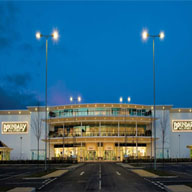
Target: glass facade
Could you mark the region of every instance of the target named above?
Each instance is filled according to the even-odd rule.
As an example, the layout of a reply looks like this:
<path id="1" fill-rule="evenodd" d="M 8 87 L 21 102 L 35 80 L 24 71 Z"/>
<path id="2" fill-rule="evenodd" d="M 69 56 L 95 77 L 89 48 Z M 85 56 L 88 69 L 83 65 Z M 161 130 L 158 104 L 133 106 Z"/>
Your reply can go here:
<path id="1" fill-rule="evenodd" d="M 86 116 L 151 116 L 151 111 L 149 110 L 143 109 L 125 108 L 77 108 L 73 109 L 67 109 L 51 111 L 49 114 L 50 119 L 51 118 L 60 117 L 69 117 Z"/>
<path id="2" fill-rule="evenodd" d="M 88 124 L 83 123 L 85 124 L 73 125 L 57 125 L 50 129 L 49 136 L 52 137 L 98 137 L 96 136 L 101 137 L 108 136 L 106 137 L 113 136 L 136 136 L 136 128 L 137 130 L 137 136 L 151 136 L 151 132 L 150 127 L 145 125 L 146 124 L 141 125 L 137 125 L 137 129 L 135 124 L 119 124 L 119 126 L 118 128 L 118 124 L 102 124 L 100 125 L 99 123 L 91 124 L 86 123 Z"/>
<path id="3" fill-rule="evenodd" d="M 152 141 L 151 120 L 151 109 L 121 108 L 113 108 L 91 107 L 89 108 L 75 108 L 49 111 L 49 120 L 53 123 L 49 125 L 49 138 L 54 139 L 56 143 L 52 145 L 54 149 L 54 154 L 52 155 L 56 158 L 62 158 L 66 159 L 71 158 L 75 158 L 79 161 L 95 161 L 99 160 L 112 161 L 121 161 L 126 158 L 145 157 L 147 156 L 147 147 L 146 143 L 140 143 L 148 139 L 148 143 Z M 99 121 L 94 118 L 83 118 L 67 119 L 71 117 L 99 117 L 97 116 L 107 117 L 105 118 L 100 118 Z M 137 118 L 133 121 L 134 118 L 127 120 L 121 117 L 130 117 L 149 117 L 147 118 L 139 118 L 137 123 Z M 118 118 L 109 118 L 111 117 L 120 117 Z M 138 139 L 140 136 L 140 142 Z"/>

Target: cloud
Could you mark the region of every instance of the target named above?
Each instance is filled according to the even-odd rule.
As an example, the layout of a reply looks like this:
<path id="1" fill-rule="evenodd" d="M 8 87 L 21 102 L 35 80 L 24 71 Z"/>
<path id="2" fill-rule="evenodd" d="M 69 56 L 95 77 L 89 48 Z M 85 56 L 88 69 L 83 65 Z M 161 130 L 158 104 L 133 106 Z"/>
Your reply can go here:
<path id="1" fill-rule="evenodd" d="M 60 80 L 56 82 L 56 84 L 48 89 L 48 105 L 63 105 L 69 103 L 69 100 L 70 96 L 74 95 L 74 93 L 70 92 L 66 87 L 64 83 Z"/>
<path id="2" fill-rule="evenodd" d="M 16 24 L 17 18 L 16 20 L 18 9 L 14 4 L 13 2 L 1 2 L 0 5 L 0 49 L 4 49 L 7 48 L 12 47 L 13 43 L 19 39 L 19 35 L 16 29 Z"/>
<path id="3" fill-rule="evenodd" d="M 10 109 L 26 109 L 26 106 L 32 106 L 37 105 L 38 102 L 35 95 L 31 93 L 26 93 L 24 94 L 19 92 L 15 90 L 11 90 L 1 87 L 0 88 L 0 108 L 1 110 Z"/>
<path id="4" fill-rule="evenodd" d="M 42 104 L 42 103 L 39 98 L 38 95 L 33 92 L 28 88 L 29 84 L 32 79 L 31 75 L 28 73 L 24 73 L 26 74 L 18 74 L 6 75 L 8 76 L 2 78 L 2 82 L 0 86 L 0 109 L 23 109 L 27 107 L 25 106 L 30 106 L 37 105 L 38 103 Z"/>
<path id="5" fill-rule="evenodd" d="M 28 73 L 24 73 L 26 74 L 19 74 L 7 75 L 4 79 L 6 84 L 10 85 L 11 86 L 16 87 L 14 86 L 19 87 L 26 88 L 28 83 L 31 81 L 31 75 Z"/>

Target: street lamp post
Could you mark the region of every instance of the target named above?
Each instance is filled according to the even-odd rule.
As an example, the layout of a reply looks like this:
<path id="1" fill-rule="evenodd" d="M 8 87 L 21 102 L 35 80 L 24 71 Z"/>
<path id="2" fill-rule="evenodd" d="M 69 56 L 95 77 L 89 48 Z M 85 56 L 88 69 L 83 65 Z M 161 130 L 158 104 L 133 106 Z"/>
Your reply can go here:
<path id="1" fill-rule="evenodd" d="M 36 33 L 36 38 L 39 39 L 42 37 L 44 37 L 46 40 L 46 72 L 45 87 L 45 170 L 47 170 L 47 111 L 48 113 L 47 106 L 47 64 L 48 48 L 48 40 L 50 37 L 54 39 L 55 40 L 57 40 L 59 36 L 57 31 L 55 31 L 57 30 L 53 31 L 53 33 L 49 35 L 44 35 L 39 32 Z"/>
<path id="2" fill-rule="evenodd" d="M 178 135 L 179 139 L 179 152 L 178 150 L 179 153 L 178 158 L 180 158 L 180 134 Z"/>
<path id="3" fill-rule="evenodd" d="M 74 101 L 76 105 L 78 101 L 80 103 L 82 99 L 79 95 L 77 98 L 73 98 L 71 95 L 70 100 L 70 102 L 73 102 Z M 74 149 L 74 154 L 76 158 L 76 148 L 75 144 L 76 142 L 75 131 L 73 133 L 73 143 L 74 147 L 73 145 Z M 76 111 L 75 113 L 75 121 L 76 119 Z M 82 147 L 82 141 L 81 143 L 81 149 Z M 76 129 L 72 129 L 74 130 Z"/>
<path id="4" fill-rule="evenodd" d="M 20 140 L 20 161 L 22 158 L 22 141 L 23 137 L 21 135 Z"/>
<path id="5" fill-rule="evenodd" d="M 124 111 L 125 113 L 125 147 L 126 145 L 125 150 L 125 155 L 128 156 L 127 145 L 127 136 L 128 132 L 127 134 L 126 123 L 126 110 L 127 112 L 126 107 L 125 105 Z M 121 102 L 119 103 L 123 103 L 123 97 L 120 97 L 119 101 Z M 131 97 L 128 97 L 127 100 L 129 104 L 131 100 Z M 126 102 L 124 103 L 126 104 Z"/>
<path id="6" fill-rule="evenodd" d="M 156 120 L 155 122 L 156 114 L 156 99 L 155 88 L 156 90 L 155 81 L 155 38 L 157 38 L 157 37 L 161 39 L 164 39 L 165 35 L 164 36 L 164 32 L 161 32 L 157 35 L 150 35 L 145 29 L 142 33 L 142 36 L 143 40 L 147 40 L 148 37 L 151 37 L 153 40 L 153 96 L 154 104 L 153 102 L 154 118 L 154 124 L 153 122 L 154 126 L 154 170 L 156 170 Z"/>

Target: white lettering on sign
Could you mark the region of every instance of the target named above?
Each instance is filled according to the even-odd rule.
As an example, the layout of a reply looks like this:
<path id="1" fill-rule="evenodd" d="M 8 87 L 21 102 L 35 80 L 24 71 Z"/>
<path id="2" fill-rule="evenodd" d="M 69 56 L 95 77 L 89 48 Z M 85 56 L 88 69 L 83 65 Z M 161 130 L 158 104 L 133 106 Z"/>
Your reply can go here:
<path id="1" fill-rule="evenodd" d="M 192 132 L 192 120 L 173 120 L 172 123 L 172 131 L 175 132 Z"/>
<path id="2" fill-rule="evenodd" d="M 2 122 L 2 134 L 24 134 L 28 133 L 28 122 Z"/>

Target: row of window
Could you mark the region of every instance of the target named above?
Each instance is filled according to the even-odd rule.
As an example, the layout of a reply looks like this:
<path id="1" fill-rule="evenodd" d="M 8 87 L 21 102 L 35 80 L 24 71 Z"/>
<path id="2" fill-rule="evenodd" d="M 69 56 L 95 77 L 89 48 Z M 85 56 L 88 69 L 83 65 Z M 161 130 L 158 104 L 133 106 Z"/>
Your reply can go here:
<path id="1" fill-rule="evenodd" d="M 59 117 L 64 117 L 89 116 L 151 116 L 151 110 L 142 109 L 126 108 L 78 108 L 76 109 L 70 109 L 58 110 L 49 112 L 49 116 L 50 118 Z"/>

